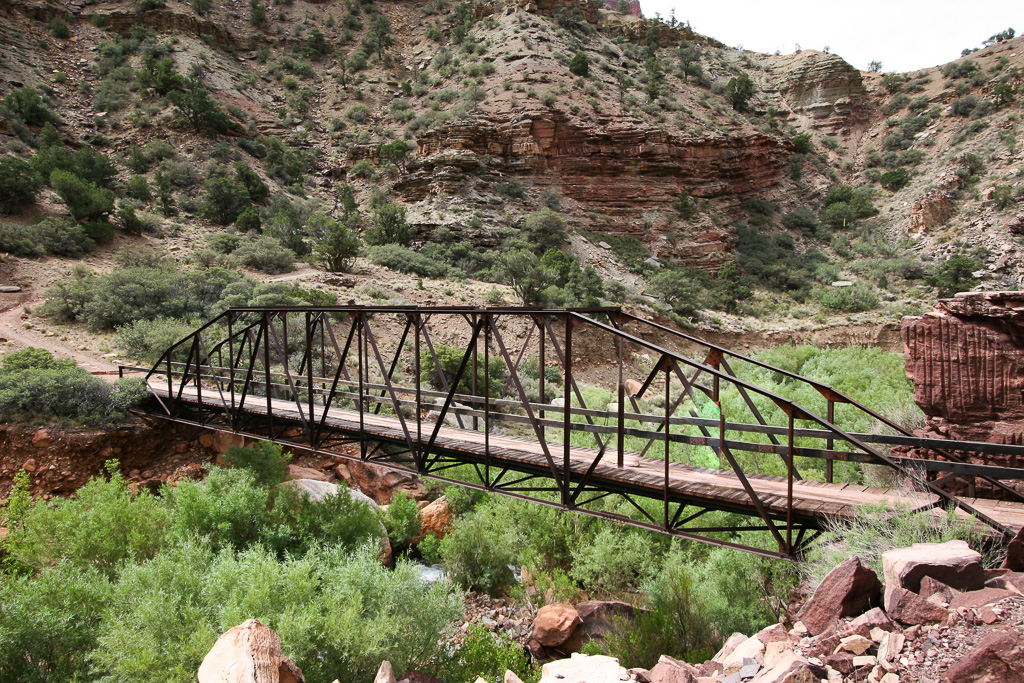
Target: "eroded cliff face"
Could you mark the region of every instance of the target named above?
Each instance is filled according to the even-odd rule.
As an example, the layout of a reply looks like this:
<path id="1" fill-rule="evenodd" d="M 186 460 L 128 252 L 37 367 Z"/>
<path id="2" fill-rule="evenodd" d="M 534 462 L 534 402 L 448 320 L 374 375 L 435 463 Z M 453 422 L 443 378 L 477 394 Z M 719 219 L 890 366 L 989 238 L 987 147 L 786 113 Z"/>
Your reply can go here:
<path id="1" fill-rule="evenodd" d="M 925 435 L 1009 444 L 1024 444 L 1024 291 L 960 293 L 955 298 L 940 300 L 936 311 L 924 316 L 904 318 L 901 333 L 905 347 L 907 375 L 914 384 L 914 399 L 929 418 Z M 1010 462 L 1005 458 L 991 456 L 986 460 L 991 464 L 1007 464 L 1024 467 L 1024 462 Z"/>
<path id="2" fill-rule="evenodd" d="M 473 190 L 485 192 L 491 184 L 515 178 L 558 189 L 562 196 L 591 208 L 587 228 L 611 234 L 630 234 L 644 240 L 670 217 L 645 214 L 648 210 L 663 209 L 684 191 L 697 198 L 718 198 L 739 203 L 743 198 L 771 190 L 781 182 L 781 168 L 791 152 L 781 142 L 755 132 L 713 137 L 683 136 L 641 126 L 638 121 L 610 118 L 587 126 L 554 112 L 537 116 L 517 116 L 509 119 L 479 118 L 434 130 L 418 139 L 417 162 L 395 188 L 404 201 L 417 202 Z M 681 233 L 677 244 L 664 246 L 661 253 L 684 258 L 691 265 L 713 268 L 723 264 L 732 239 L 730 230 L 707 221 L 678 222 L 678 217 L 671 217 Z"/>
<path id="3" fill-rule="evenodd" d="M 866 94 L 861 73 L 838 55 L 811 50 L 806 50 L 795 54 L 766 58 L 770 69 L 767 86 L 779 95 L 783 105 L 796 114 L 810 117 L 815 128 L 823 128 L 834 134 L 849 127 L 853 121 L 864 115 L 862 108 Z"/>

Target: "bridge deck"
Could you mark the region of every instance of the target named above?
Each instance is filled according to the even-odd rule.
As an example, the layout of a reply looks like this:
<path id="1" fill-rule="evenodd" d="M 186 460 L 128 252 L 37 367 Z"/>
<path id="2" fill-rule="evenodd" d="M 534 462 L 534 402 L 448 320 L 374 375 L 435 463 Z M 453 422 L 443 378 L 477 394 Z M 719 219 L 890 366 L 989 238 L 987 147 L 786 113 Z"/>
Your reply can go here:
<path id="1" fill-rule="evenodd" d="M 935 500 L 934 494 L 841 483 L 796 480 L 793 487 L 793 518 L 819 522 L 826 517 L 849 518 L 860 505 L 903 502 L 917 508 Z M 485 450 L 485 433 L 442 425 L 434 444 L 434 449 L 464 459 L 467 463 L 488 461 L 492 466 L 525 473 L 550 474 L 550 466 L 540 441 L 491 433 Z M 707 469 L 674 462 L 669 465 L 669 498 L 674 501 L 757 515 L 753 503 L 736 475 L 730 470 Z M 616 453 L 608 451 L 594 469 L 589 485 L 601 490 L 624 491 L 659 499 L 664 495 L 664 461 L 627 452 L 622 469 L 616 465 Z M 787 480 L 781 477 L 747 474 L 748 481 L 772 516 L 781 519 L 785 517 L 787 506 Z M 965 498 L 966 502 L 1015 531 L 1024 526 L 1024 503 L 983 499 Z M 405 444 L 405 434 L 397 417 L 367 413 L 363 414 L 363 433 L 367 438 Z M 361 434 L 359 411 L 332 407 L 325 420 L 333 429 L 355 436 Z M 596 449 L 572 447 L 570 453 L 571 481 L 580 482 L 598 454 Z M 301 424 L 300 412 L 293 401 L 271 399 L 274 419 Z M 260 415 L 267 414 L 267 397 L 250 395 L 245 400 L 244 411 Z M 564 451 L 561 443 L 549 442 L 548 448 L 556 466 L 560 471 Z M 215 407 L 220 401 L 218 390 L 204 387 L 203 402 L 206 407 Z M 148 383 L 153 393 L 162 398 L 168 397 L 168 383 L 153 379 Z M 198 404 L 196 388 L 187 384 L 181 394 L 182 400 Z M 424 420 L 421 424 L 421 440 L 424 445 L 429 439 L 435 424 Z M 414 418 L 405 421 L 415 441 L 417 428 Z M 322 414 L 322 406 L 314 405 L 314 419 L 319 420 Z M 176 395 L 180 388 L 175 384 L 173 390 Z"/>

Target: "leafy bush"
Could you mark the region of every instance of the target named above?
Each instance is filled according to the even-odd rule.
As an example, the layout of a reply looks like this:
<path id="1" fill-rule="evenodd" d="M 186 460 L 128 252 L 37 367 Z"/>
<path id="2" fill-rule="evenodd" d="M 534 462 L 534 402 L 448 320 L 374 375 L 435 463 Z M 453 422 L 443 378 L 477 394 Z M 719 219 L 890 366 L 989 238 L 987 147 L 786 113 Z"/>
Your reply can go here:
<path id="1" fill-rule="evenodd" d="M 0 214 L 8 214 L 18 210 L 21 206 L 33 203 L 42 183 L 28 162 L 16 157 L 5 156 L 0 158 Z"/>
<path id="2" fill-rule="evenodd" d="M 45 254 L 45 250 L 39 242 L 34 230 L 28 226 L 13 224 L 0 224 L 0 252 L 5 252 L 21 258 L 35 258 Z"/>
<path id="3" fill-rule="evenodd" d="M 901 167 L 883 173 L 879 181 L 883 188 L 893 192 L 897 191 L 909 184 L 911 177 L 910 172 L 906 169 Z"/>
<path id="4" fill-rule="evenodd" d="M 791 140 L 793 144 L 795 151 L 800 154 L 809 154 L 813 152 L 814 147 L 812 134 L 806 132 L 795 135 Z"/>
<path id="5" fill-rule="evenodd" d="M 203 184 L 206 192 L 201 208 L 204 215 L 208 218 L 222 225 L 227 225 L 233 223 L 243 209 L 249 206 L 250 197 L 245 185 L 226 177 L 211 177 Z"/>
<path id="6" fill-rule="evenodd" d="M 817 216 L 807 206 L 802 206 L 782 216 L 782 224 L 787 228 L 793 230 L 800 230 L 809 234 L 815 234 L 820 226 Z"/>
<path id="7" fill-rule="evenodd" d="M 443 676 L 447 681 L 472 681 L 481 678 L 488 683 L 502 683 L 506 670 L 513 671 L 521 680 L 528 681 L 536 679 L 537 672 L 532 665 L 528 652 L 506 633 L 492 633 L 480 624 L 471 624 L 465 637 L 450 657 L 442 660 L 443 665 L 436 670 L 437 675 Z"/>
<path id="8" fill-rule="evenodd" d="M 437 260 L 398 244 L 386 244 L 372 247 L 367 251 L 367 255 L 370 260 L 377 264 L 399 272 L 416 274 L 422 277 L 443 278 L 447 276 L 452 268 L 445 263 Z"/>
<path id="9" fill-rule="evenodd" d="M 253 473 L 255 482 L 258 486 L 272 487 L 284 481 L 287 476 L 288 463 L 292 455 L 284 453 L 281 445 L 261 441 L 249 447 L 235 446 L 230 447 L 223 455 L 224 462 L 230 466 L 248 470 Z"/>
<path id="10" fill-rule="evenodd" d="M 963 254 L 955 254 L 942 264 L 937 266 L 927 280 L 932 286 L 937 287 L 939 297 L 950 297 L 958 292 L 969 291 L 978 284 L 978 279 L 972 274 L 983 267 L 981 262 Z"/>
<path id="11" fill-rule="evenodd" d="M 56 168 L 50 175 L 50 184 L 65 203 L 73 217 L 77 220 L 85 222 L 103 219 L 113 211 L 114 207 L 113 195 L 110 191 L 99 188 L 94 183 L 84 180 L 74 173 Z"/>
<path id="12" fill-rule="evenodd" d="M 394 496 L 382 520 L 387 530 L 390 543 L 395 553 L 401 552 L 410 546 L 420 533 L 422 520 L 415 500 L 402 491 L 398 491 Z"/>
<path id="13" fill-rule="evenodd" d="M 16 118 L 25 124 L 42 126 L 47 123 L 60 124 L 60 119 L 48 106 L 37 89 L 29 87 L 23 87 L 14 90 L 0 101 L 0 106 L 8 115 Z"/>
<path id="14" fill-rule="evenodd" d="M 360 123 L 368 119 L 372 111 L 366 105 L 358 104 L 349 108 L 345 113 L 345 117 L 353 121 Z"/>
<path id="15" fill-rule="evenodd" d="M 547 206 L 530 214 L 524 219 L 522 228 L 524 235 L 536 254 L 540 255 L 553 248 L 557 249 L 564 244 L 568 236 L 564 219 Z"/>
<path id="16" fill-rule="evenodd" d="M 222 548 L 242 549 L 258 543 L 270 529 L 270 513 L 268 509 L 268 490 L 257 483 L 257 474 L 248 469 L 230 469 L 215 467 L 210 470 L 205 482 L 183 481 L 167 492 L 168 505 L 172 512 L 172 533 L 180 541 L 190 537 L 203 538 L 214 550 Z"/>
<path id="17" fill-rule="evenodd" d="M 225 255 L 230 254 L 241 245 L 244 240 L 240 235 L 232 233 L 214 233 L 206 235 L 206 241 L 209 247 L 218 253 Z"/>
<path id="18" fill-rule="evenodd" d="M 264 235 L 254 241 L 243 244 L 232 253 L 232 257 L 245 266 L 256 269 L 269 274 L 273 274 L 291 271 L 294 267 L 295 255 L 293 251 L 283 246 L 279 239 Z"/>
<path id="19" fill-rule="evenodd" d="M 404 207 L 392 202 L 387 202 L 375 208 L 372 219 L 371 227 L 366 233 L 364 237 L 367 243 L 373 245 L 396 244 L 408 247 L 414 233 L 414 228 L 407 223 L 406 218 L 407 211 Z"/>
<path id="20" fill-rule="evenodd" d="M 152 199 L 152 193 L 148 182 L 145 176 L 141 175 L 134 175 L 129 181 L 126 186 L 126 194 L 130 197 L 143 201 L 148 201 Z"/>
<path id="21" fill-rule="evenodd" d="M 573 553 L 573 564 L 570 575 L 590 591 L 599 588 L 607 590 L 620 590 L 632 587 L 637 588 L 654 573 L 654 555 L 650 535 L 609 525 L 601 529 L 590 544 L 576 548 Z"/>
<path id="22" fill-rule="evenodd" d="M 438 344 L 433 348 L 437 358 L 437 365 L 429 349 L 421 351 L 420 368 L 420 380 L 439 390 L 444 388 L 438 368 L 439 364 L 450 387 L 461 364 L 465 350 L 442 344 Z M 491 398 L 497 398 L 508 375 L 503 358 L 491 356 L 490 361 L 489 376 L 491 383 Z M 456 394 L 473 395 L 472 363 L 468 361 L 458 385 Z M 483 396 L 485 389 L 485 377 L 483 359 L 478 355 L 478 361 L 475 395 Z"/>
<path id="23" fill-rule="evenodd" d="M 166 350 L 189 334 L 199 326 L 199 321 L 195 319 L 179 319 L 161 317 L 153 319 L 141 319 L 117 328 L 118 337 L 117 342 L 119 348 L 128 356 L 150 364 L 155 363 Z"/>
<path id="24" fill-rule="evenodd" d="M 353 178 L 370 178 L 375 174 L 376 170 L 373 164 L 368 159 L 362 159 L 354 164 L 347 174 Z"/>
<path id="25" fill-rule="evenodd" d="M 97 646 L 97 634 L 113 589 L 106 578 L 94 569 L 62 563 L 42 569 L 37 576 L 5 576 L 0 583 L 0 635 L 0 668 L 6 680 L 33 683 L 92 680 L 91 663 L 85 655 Z"/>
<path id="26" fill-rule="evenodd" d="M 456 584 L 464 588 L 482 591 L 494 596 L 499 595 L 515 580 L 510 566 L 516 561 L 516 546 L 506 538 L 502 538 L 500 530 L 505 528 L 496 509 L 488 506 L 477 508 L 457 520 L 455 527 L 441 542 L 441 553 L 445 569 Z"/>
<path id="27" fill-rule="evenodd" d="M 865 311 L 875 308 L 878 304 L 878 298 L 871 290 L 861 285 L 856 285 L 847 287 L 822 287 L 815 290 L 813 295 L 822 307 L 828 310 L 848 313 Z"/>
<path id="28" fill-rule="evenodd" d="M 28 417 L 35 419 L 59 418 L 76 420 L 88 424 L 111 423 L 122 419 L 128 409 L 148 393 L 139 379 L 121 379 L 112 384 L 92 375 L 86 370 L 75 365 L 73 361 L 53 358 L 49 352 L 33 348 L 28 348 L 8 355 L 0 368 L 0 413 L 8 419 Z M 18 360 L 30 355 L 35 359 L 32 367 L 17 368 Z"/>
<path id="29" fill-rule="evenodd" d="M 577 76 L 586 77 L 589 75 L 589 61 L 585 53 L 581 52 L 577 52 L 569 63 L 569 69 L 571 73 Z"/>
<path id="30" fill-rule="evenodd" d="M 152 559 L 163 546 L 169 523 L 167 508 L 145 489 L 133 493 L 119 471 L 117 461 L 108 461 L 106 465 L 107 476 L 94 477 L 71 498 L 57 498 L 49 505 L 42 501 L 33 504 L 20 519 L 16 520 L 4 545 L 9 560 L 33 571 L 58 564 L 79 568 L 88 568 L 112 578 L 128 563 Z"/>
<path id="31" fill-rule="evenodd" d="M 307 223 L 307 230 L 314 243 L 313 253 L 316 261 L 325 267 L 329 272 L 346 272 L 351 269 L 362 247 L 362 243 L 357 230 L 362 220 L 356 213 L 349 213 L 340 221 L 322 214 L 312 215 Z"/>
<path id="32" fill-rule="evenodd" d="M 236 162 L 234 165 L 236 181 L 244 186 L 252 202 L 262 202 L 269 194 L 269 187 L 255 171 L 250 168 L 250 166 L 242 162 Z"/>

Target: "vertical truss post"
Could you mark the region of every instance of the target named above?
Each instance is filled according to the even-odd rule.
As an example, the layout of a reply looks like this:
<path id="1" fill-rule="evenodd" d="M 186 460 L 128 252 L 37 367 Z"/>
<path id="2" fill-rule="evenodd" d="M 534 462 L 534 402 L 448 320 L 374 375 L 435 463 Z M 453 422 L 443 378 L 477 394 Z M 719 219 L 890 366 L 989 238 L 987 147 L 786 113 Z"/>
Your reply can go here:
<path id="1" fill-rule="evenodd" d="M 353 324 L 357 326 L 357 346 L 358 364 L 357 368 L 358 374 L 358 390 L 357 401 L 359 413 L 360 445 L 362 459 L 367 459 L 367 444 L 365 436 L 364 411 L 363 399 L 364 389 L 364 336 L 362 327 L 363 321 L 363 316 L 362 312 L 355 312 Z"/>
<path id="2" fill-rule="evenodd" d="M 490 313 L 485 312 L 483 315 L 485 323 L 484 330 L 484 434 L 485 456 L 485 487 L 490 488 L 490 464 L 491 456 L 489 446 L 490 420 L 490 392 L 489 353 L 491 326 L 493 319 Z"/>
<path id="3" fill-rule="evenodd" d="M 478 365 L 478 345 L 474 344 L 472 348 L 472 365 L 471 388 L 471 393 L 474 397 L 478 395 L 477 379 Z M 472 418 L 472 427 L 473 431 L 477 431 L 479 427 L 478 418 L 474 415 Z M 477 314 L 473 312 L 471 325 L 475 330 L 477 327 Z"/>
<path id="4" fill-rule="evenodd" d="M 314 407 L 314 399 L 313 368 L 312 364 L 313 354 L 313 331 L 312 327 L 313 323 L 311 312 L 308 309 L 305 313 L 305 332 L 306 354 L 308 413 L 307 429 L 309 442 L 311 446 L 316 447 L 316 435 L 314 429 L 315 424 Z"/>
<path id="5" fill-rule="evenodd" d="M 669 422 L 670 416 L 670 394 L 671 366 L 666 363 L 665 372 L 665 414 L 664 418 L 665 422 L 664 447 L 664 486 L 663 493 L 664 515 L 664 525 L 667 530 L 671 527 L 669 506 L 670 490 L 669 482 L 670 470 L 670 426 Z"/>
<path id="6" fill-rule="evenodd" d="M 546 405 L 545 384 L 545 335 L 540 323 L 535 317 L 534 321 L 537 326 L 539 334 L 539 398 L 541 406 Z M 542 406 L 538 411 L 540 435 L 543 442 L 546 431 L 544 423 L 545 412 Z"/>
<path id="7" fill-rule="evenodd" d="M 571 393 L 567 390 L 573 384 L 572 373 L 572 340 L 573 318 L 568 313 L 565 317 L 565 355 L 564 366 L 565 372 L 563 410 L 563 477 L 564 487 L 562 491 L 562 505 L 568 508 L 572 506 L 570 494 L 571 486 Z"/>
<path id="8" fill-rule="evenodd" d="M 621 336 L 617 336 L 618 376 L 617 403 L 618 422 L 617 433 L 617 466 L 621 469 L 624 465 L 624 441 L 625 437 L 624 412 L 625 395 L 623 357 L 623 341 Z"/>
<path id="9" fill-rule="evenodd" d="M 415 371 L 415 402 L 416 424 L 416 436 L 417 450 L 414 456 L 417 465 L 417 469 L 421 470 L 423 461 L 422 450 L 422 408 L 420 354 L 421 352 L 420 347 L 422 320 L 420 312 L 413 314 L 415 325 L 414 351 L 415 357 L 414 361 Z"/>
<path id="10" fill-rule="evenodd" d="M 787 506 L 786 529 L 787 553 L 792 553 L 792 523 L 793 501 L 794 471 L 794 461 L 795 457 L 794 440 L 794 424 L 795 418 L 793 412 L 790 410 L 788 422 L 788 461 L 787 484 Z"/>
<path id="11" fill-rule="evenodd" d="M 266 387 L 266 401 L 268 424 L 268 434 L 273 438 L 273 421 L 272 398 L 271 376 L 270 371 L 271 365 L 269 335 L 270 327 L 270 314 L 265 311 L 263 315 L 264 321 L 264 371 Z"/>
<path id="12" fill-rule="evenodd" d="M 833 460 L 831 452 L 834 447 L 833 431 L 830 428 L 828 437 L 826 441 L 826 447 L 829 452 L 826 461 L 826 481 L 832 484 L 834 480 L 833 467 Z M 834 424 L 834 414 L 835 402 L 830 398 L 827 399 L 827 420 L 830 424 Z"/>
<path id="13" fill-rule="evenodd" d="M 235 399 L 235 361 L 233 334 L 233 312 L 229 309 L 227 313 L 227 318 L 228 336 L 227 343 L 229 355 L 229 389 L 231 400 L 231 410 L 229 414 L 229 424 L 234 431 L 236 428 L 235 410 L 236 406 Z"/>

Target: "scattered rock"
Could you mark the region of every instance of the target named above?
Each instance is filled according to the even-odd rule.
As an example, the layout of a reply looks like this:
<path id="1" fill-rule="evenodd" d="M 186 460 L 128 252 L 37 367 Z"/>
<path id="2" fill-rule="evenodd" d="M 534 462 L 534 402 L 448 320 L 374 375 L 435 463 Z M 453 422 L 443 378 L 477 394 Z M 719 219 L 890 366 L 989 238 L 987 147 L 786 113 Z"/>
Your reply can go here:
<path id="1" fill-rule="evenodd" d="M 36 448 L 43 448 L 51 446 L 54 442 L 54 438 L 47 429 L 43 428 L 35 432 L 31 440 L 31 445 Z"/>
<path id="2" fill-rule="evenodd" d="M 22 469 L 29 473 L 35 472 L 38 467 L 37 461 L 33 458 L 28 458 L 22 465 Z"/>
<path id="3" fill-rule="evenodd" d="M 952 683 L 1024 683 L 1024 643 L 1020 634 L 1014 631 L 994 631 L 983 638 L 972 651 L 951 666 L 942 680 Z"/>
<path id="4" fill-rule="evenodd" d="M 579 629 L 586 640 L 602 640 L 612 633 L 617 623 L 631 624 L 635 615 L 635 608 L 628 603 L 617 601 L 587 601 L 576 604 L 575 608 L 580 617 L 582 624 Z"/>
<path id="5" fill-rule="evenodd" d="M 1006 557 L 1002 566 L 1014 572 L 1024 572 L 1024 529 L 1023 527 L 1009 543 L 1006 550 Z"/>
<path id="6" fill-rule="evenodd" d="M 396 678 L 390 661 L 384 660 L 379 668 L 373 683 L 396 683 Z"/>
<path id="7" fill-rule="evenodd" d="M 817 683 L 827 676 L 824 666 L 813 664 L 793 651 L 784 656 L 772 667 L 761 672 L 751 680 L 751 683 Z"/>
<path id="8" fill-rule="evenodd" d="M 294 480 L 302 479 L 307 480 L 315 480 L 325 482 L 329 482 L 332 477 L 316 469 L 299 466 L 300 465 L 289 464 L 287 467 L 287 478 Z"/>
<path id="9" fill-rule="evenodd" d="M 287 658 L 282 656 L 280 639 L 275 632 L 255 619 L 249 619 L 221 635 L 203 661 L 198 671 L 198 683 L 304 683 L 304 678 L 300 670 Z"/>
<path id="10" fill-rule="evenodd" d="M 811 635 L 818 635 L 843 617 L 859 615 L 872 606 L 879 603 L 881 595 L 881 585 L 874 571 L 869 567 L 862 565 L 858 557 L 852 557 L 835 567 L 821 582 L 799 614 L 799 618 Z"/>

